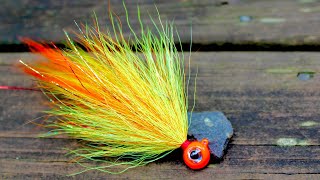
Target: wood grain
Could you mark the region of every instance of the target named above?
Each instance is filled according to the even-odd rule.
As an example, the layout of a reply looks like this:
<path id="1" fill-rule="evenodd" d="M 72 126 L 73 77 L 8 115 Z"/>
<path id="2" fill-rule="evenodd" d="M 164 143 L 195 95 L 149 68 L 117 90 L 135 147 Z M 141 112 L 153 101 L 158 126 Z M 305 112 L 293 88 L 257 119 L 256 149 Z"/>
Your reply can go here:
<path id="1" fill-rule="evenodd" d="M 76 147 L 79 143 L 66 137 L 44 138 L 37 138 L 37 134 L 46 132 L 46 130 L 31 123 L 41 123 L 43 119 L 34 119 L 43 116 L 42 110 L 48 109 L 45 105 L 46 99 L 40 92 L 26 91 L 0 90 L 1 103 L 0 108 L 0 179 L 67 179 L 71 178 L 84 179 L 181 179 L 187 178 L 192 179 L 284 179 L 320 179 L 320 119 L 319 82 L 320 53 L 292 52 L 196 52 L 191 55 L 191 79 L 189 88 L 190 94 L 194 92 L 194 79 L 198 70 L 195 111 L 211 111 L 216 110 L 223 111 L 233 124 L 235 133 L 224 159 L 220 162 L 213 161 L 208 168 L 201 171 L 192 171 L 185 167 L 180 157 L 180 153 L 176 152 L 164 159 L 144 167 L 137 168 L 120 175 L 111 175 L 95 171 L 90 171 L 70 178 L 65 175 L 83 170 L 80 166 L 71 162 L 72 157 L 64 155 L 67 151 L 62 148 Z M 41 57 L 28 53 L 6 53 L 0 55 L 0 85 L 7 85 L 29 87 L 34 87 L 34 81 L 17 70 L 14 64 L 20 59 L 26 62 L 31 62 Z M 297 78 L 297 73 L 302 71 L 315 72 L 314 77 L 306 81 L 302 81 Z M 95 162 L 83 162 L 87 165 L 94 166 Z M 193 99 L 190 95 L 189 101 L 191 106 Z"/>
<path id="2" fill-rule="evenodd" d="M 134 30 L 139 32 L 139 23 L 137 19 L 137 5 L 139 5 L 141 10 L 141 15 L 143 23 L 150 27 L 152 23 L 149 18 L 149 14 L 157 20 L 156 4 L 163 20 L 174 21 L 180 35 L 182 42 L 189 43 L 191 39 L 191 25 L 192 29 L 193 42 L 201 44 L 224 44 L 228 43 L 237 44 L 261 44 L 266 45 L 270 44 L 295 45 L 319 45 L 320 35 L 319 28 L 320 2 L 316 0 L 288 0 L 276 1 L 262 0 L 258 1 L 250 0 L 204 0 L 200 1 L 188 0 L 134 0 L 125 2 L 128 10 L 131 23 Z M 0 19 L 1 23 L 0 32 L 0 44 L 5 44 L 20 43 L 18 37 L 25 36 L 37 39 L 62 43 L 65 39 L 63 30 L 78 29 L 73 21 L 91 24 L 93 11 L 97 14 L 101 27 L 111 28 L 107 15 L 108 9 L 108 1 L 104 0 L 72 0 L 68 1 L 56 0 L 49 0 L 45 1 L 37 0 L 13 0 L 1 2 L 0 11 Z M 121 1 L 115 0 L 110 0 L 111 7 L 121 20 L 126 25 L 125 12 Z M 129 28 L 123 25 L 124 35 L 129 36 Z M 240 20 L 242 18 L 250 21 Z"/>

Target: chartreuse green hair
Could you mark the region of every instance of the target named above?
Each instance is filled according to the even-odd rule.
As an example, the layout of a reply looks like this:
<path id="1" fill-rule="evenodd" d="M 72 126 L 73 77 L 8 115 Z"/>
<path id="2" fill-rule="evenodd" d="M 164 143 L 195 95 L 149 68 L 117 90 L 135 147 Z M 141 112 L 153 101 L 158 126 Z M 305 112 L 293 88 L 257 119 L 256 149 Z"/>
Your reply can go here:
<path id="1" fill-rule="evenodd" d="M 176 30 L 171 23 L 161 21 L 159 16 L 157 23 L 151 18 L 153 25 L 152 29 L 144 27 L 140 17 L 140 12 L 138 7 L 138 18 L 141 30 L 138 34 L 130 25 L 128 12 L 126 14 L 127 24 L 131 32 L 131 38 L 125 38 L 122 31 L 122 24 L 115 20 L 114 14 L 110 12 L 111 26 L 111 31 L 102 32 L 99 28 L 97 19 L 95 27 L 82 26 L 77 34 L 77 44 L 66 33 L 68 49 L 60 49 L 54 46 L 47 46 L 28 39 L 22 40 L 29 45 L 31 50 L 44 56 L 47 60 L 28 64 L 24 63 L 24 71 L 37 79 L 39 86 L 50 99 L 53 108 L 46 113 L 57 118 L 49 125 L 56 134 L 62 134 L 81 141 L 83 145 L 76 149 L 70 150 L 71 154 L 78 156 L 79 164 L 85 167 L 83 172 L 92 169 L 110 173 L 121 173 L 130 168 L 145 165 L 165 156 L 172 151 L 180 147 L 182 143 L 186 141 L 188 129 L 187 100 L 183 57 L 178 54 L 174 41 Z M 85 159 L 102 162 L 97 166 L 87 166 L 81 163 L 80 159 Z"/>

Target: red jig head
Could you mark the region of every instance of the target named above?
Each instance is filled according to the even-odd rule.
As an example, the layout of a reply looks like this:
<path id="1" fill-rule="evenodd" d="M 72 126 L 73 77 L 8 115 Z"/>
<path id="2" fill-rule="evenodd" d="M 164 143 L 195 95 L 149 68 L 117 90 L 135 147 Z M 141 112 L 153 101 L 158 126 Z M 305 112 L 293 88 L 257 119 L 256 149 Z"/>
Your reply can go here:
<path id="1" fill-rule="evenodd" d="M 208 139 L 204 138 L 204 139 L 199 142 L 200 141 L 192 141 L 186 140 L 181 146 L 181 147 L 183 150 L 183 159 L 186 165 L 190 168 L 194 170 L 198 170 L 203 168 L 207 166 L 210 160 L 210 151 L 208 145 L 209 142 Z"/>

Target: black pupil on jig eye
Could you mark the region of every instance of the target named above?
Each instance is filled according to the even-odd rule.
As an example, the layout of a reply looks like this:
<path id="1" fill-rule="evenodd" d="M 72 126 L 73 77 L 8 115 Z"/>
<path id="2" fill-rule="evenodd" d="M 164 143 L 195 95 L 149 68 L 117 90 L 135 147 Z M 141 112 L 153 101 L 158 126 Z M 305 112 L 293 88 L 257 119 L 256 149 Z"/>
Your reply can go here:
<path id="1" fill-rule="evenodd" d="M 191 150 L 190 157 L 191 159 L 196 160 L 200 158 L 201 157 L 200 152 L 199 150 L 193 150 L 192 152 Z"/>

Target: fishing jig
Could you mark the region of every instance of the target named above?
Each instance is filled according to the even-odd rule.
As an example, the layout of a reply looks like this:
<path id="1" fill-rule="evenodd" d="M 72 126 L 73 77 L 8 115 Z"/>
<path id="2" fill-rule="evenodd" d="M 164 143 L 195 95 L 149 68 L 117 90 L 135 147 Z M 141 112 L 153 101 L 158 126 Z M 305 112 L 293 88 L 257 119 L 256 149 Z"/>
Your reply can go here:
<path id="1" fill-rule="evenodd" d="M 191 141 L 187 139 L 191 116 L 188 115 L 187 78 L 184 69 L 185 64 L 183 57 L 179 55 L 174 41 L 175 31 L 172 23 L 162 23 L 159 16 L 159 26 L 152 20 L 155 31 L 144 27 L 142 23 L 140 33 L 134 32 L 128 20 L 127 24 L 131 31 L 131 40 L 126 39 L 122 33 L 122 26 L 114 20 L 113 13 L 110 13 L 113 34 L 109 31 L 101 32 L 98 25 L 94 27 L 82 26 L 79 32 L 75 34 L 77 38 L 76 44 L 66 32 L 67 44 L 67 49 L 60 49 L 54 46 L 45 45 L 26 38 L 21 40 L 28 45 L 33 52 L 39 53 L 48 60 L 30 63 L 21 62 L 25 72 L 37 79 L 38 86 L 50 100 L 52 108 L 47 114 L 56 117 L 48 126 L 52 128 L 55 134 L 62 134 L 85 142 L 84 146 L 70 152 L 81 158 L 102 162 L 101 158 L 108 157 L 107 160 L 103 160 L 107 165 L 92 167 L 84 166 L 84 171 L 94 169 L 110 173 L 120 173 L 131 168 L 148 164 L 165 156 L 180 146 L 183 150 L 183 159 L 187 166 L 193 169 L 202 169 L 210 162 L 209 140 L 204 138 L 199 141 Z M 124 169 L 114 172 L 112 168 L 124 164 Z M 140 10 L 138 15 L 140 23 Z"/>

